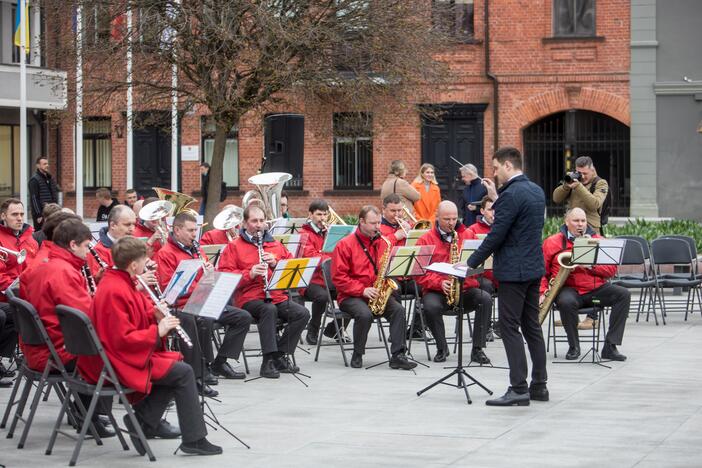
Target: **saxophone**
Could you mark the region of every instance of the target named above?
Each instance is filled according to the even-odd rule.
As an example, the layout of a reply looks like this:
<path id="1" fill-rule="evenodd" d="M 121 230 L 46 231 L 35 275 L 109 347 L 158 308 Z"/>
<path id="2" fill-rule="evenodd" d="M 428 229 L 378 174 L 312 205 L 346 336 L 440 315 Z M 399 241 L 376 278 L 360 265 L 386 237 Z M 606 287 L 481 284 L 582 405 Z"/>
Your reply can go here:
<path id="1" fill-rule="evenodd" d="M 368 305 L 373 315 L 378 316 L 383 314 L 387 303 L 392 292 L 398 289 L 397 283 L 392 278 L 386 278 L 383 272 L 387 268 L 391 247 L 391 242 L 382 236 L 379 236 L 387 245 L 378 265 L 378 273 L 373 285 L 373 287 L 379 291 L 379 294 L 376 298 L 369 301 Z"/>
<path id="2" fill-rule="evenodd" d="M 458 306 L 460 301 L 460 281 L 455 277 L 450 277 L 451 283 L 450 289 L 446 296 L 448 305 L 452 307 Z M 460 260 L 460 254 L 458 244 L 458 235 L 454 229 L 451 234 L 452 240 L 450 248 L 450 264 L 457 264 Z"/>

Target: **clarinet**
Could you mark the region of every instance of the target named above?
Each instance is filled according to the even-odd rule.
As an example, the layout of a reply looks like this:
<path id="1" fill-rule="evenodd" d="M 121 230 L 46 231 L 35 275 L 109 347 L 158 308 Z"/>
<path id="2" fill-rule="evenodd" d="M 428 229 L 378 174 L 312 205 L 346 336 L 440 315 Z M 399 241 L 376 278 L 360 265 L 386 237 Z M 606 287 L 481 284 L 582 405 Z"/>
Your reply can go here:
<path id="1" fill-rule="evenodd" d="M 143 279 L 141 276 L 137 276 L 137 279 L 149 296 L 155 305 L 159 304 L 160 300 L 149 286 Z M 189 336 L 182 327 L 178 325 L 175 330 L 183 341 L 184 341 L 188 348 L 192 348 L 193 344 Z M 168 309 L 164 315 L 168 317 L 172 315 Z"/>
<path id="2" fill-rule="evenodd" d="M 107 270 L 109 267 L 107 263 L 101 258 L 97 252 L 94 247 L 95 247 L 96 243 L 89 243 L 88 248 L 91 254 L 92 254 L 96 261 L 103 270 Z"/>
<path id="3" fill-rule="evenodd" d="M 268 303 L 272 302 L 272 298 L 269 290 L 268 289 L 269 284 L 268 277 L 268 267 L 267 263 L 263 259 L 264 250 L 263 247 L 263 231 L 258 231 L 257 236 L 256 242 L 258 251 L 259 259 L 259 263 L 266 266 L 267 270 L 263 277 L 265 297 L 264 302 Z"/>
<path id="4" fill-rule="evenodd" d="M 84 264 L 81 271 L 87 282 L 88 291 L 91 296 L 94 296 L 96 289 L 96 283 L 88 265 Z"/>

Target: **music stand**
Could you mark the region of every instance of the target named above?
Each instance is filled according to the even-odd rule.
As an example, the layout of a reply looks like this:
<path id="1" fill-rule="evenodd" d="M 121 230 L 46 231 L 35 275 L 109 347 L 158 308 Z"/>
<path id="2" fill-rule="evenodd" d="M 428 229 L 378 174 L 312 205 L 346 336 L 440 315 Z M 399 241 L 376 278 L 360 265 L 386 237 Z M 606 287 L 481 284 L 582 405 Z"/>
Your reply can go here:
<path id="1" fill-rule="evenodd" d="M 621 264 L 626 239 L 612 239 L 598 238 L 596 239 L 581 237 L 574 240 L 570 264 L 574 265 L 583 266 L 610 265 L 612 266 Z M 607 368 L 612 368 L 602 363 L 604 362 L 611 362 L 611 360 L 603 360 L 600 354 L 595 338 L 594 330 L 591 347 L 578 361 L 554 361 L 554 363 L 565 364 L 579 364 L 583 362 L 587 356 L 591 354 L 591 364 Z M 595 295 L 592 299 L 594 307 L 598 308 L 599 302 Z M 604 317 L 601 315 L 598 327 L 604 327 Z M 605 308 L 599 307 L 603 313 Z M 599 336 L 599 329 L 597 333 Z"/>
<path id="2" fill-rule="evenodd" d="M 450 373 L 421 390 L 417 392 L 417 396 L 421 396 L 424 393 L 437 385 L 442 384 L 463 389 L 465 393 L 468 404 L 473 404 L 468 391 L 468 387 L 472 385 L 478 385 L 490 395 L 494 393 L 468 373 L 463 365 L 463 345 L 462 340 L 464 304 L 464 298 L 462 293 L 458 305 L 455 309 L 458 319 L 457 339 L 459 343 L 458 352 L 458 356 L 456 365 Z M 428 266 L 427 270 L 449 275 L 458 279 L 461 292 L 466 276 L 473 276 L 484 272 L 483 268 L 471 269 L 463 264 L 456 267 L 447 263 L 435 263 Z M 457 378 L 457 384 L 449 383 L 445 381 L 455 375 Z M 466 378 L 471 380 L 473 383 L 467 383 Z M 451 367 L 445 367 L 446 370 Z"/>
<path id="3" fill-rule="evenodd" d="M 425 234 L 430 231 L 428 229 L 412 229 L 408 231 L 405 243 L 405 246 L 415 246 L 418 240 Z"/>
<path id="4" fill-rule="evenodd" d="M 302 234 L 274 234 L 273 236 L 275 240 L 281 242 L 294 257 L 297 257 L 300 251 L 304 244 Z"/>
<path id="5" fill-rule="evenodd" d="M 198 317 L 218 320 L 243 276 L 238 274 L 219 272 L 214 272 L 202 277 L 197 286 L 189 298 L 182 312 Z M 251 447 L 244 442 L 221 423 L 208 403 L 205 399 L 204 392 L 200 392 L 200 402 L 205 422 L 210 427 L 216 431 L 218 427 L 222 429 L 248 449 Z M 201 364 L 200 381 L 204 383 L 207 364 L 200 340 L 194 340 L 200 348 Z"/>
<path id="6" fill-rule="evenodd" d="M 424 245 L 420 246 L 395 246 L 391 252 L 385 273 L 385 277 L 398 280 L 401 278 L 413 278 L 424 275 L 433 255 L 435 246 L 431 245 Z M 408 351 L 408 359 L 429 369 L 429 366 L 414 359 Z M 387 360 L 367 367 L 365 369 L 370 369 L 389 362 Z M 415 281 L 414 285 L 415 291 L 415 300 L 419 300 L 418 290 Z"/>
<path id="7" fill-rule="evenodd" d="M 281 218 L 270 228 L 269 232 L 273 235 L 278 235 L 297 234 L 301 231 L 303 226 L 307 223 L 307 218 Z"/>
<path id="8" fill-rule="evenodd" d="M 334 249 L 336 245 L 342 239 L 353 232 L 356 228 L 356 226 L 348 225 L 330 225 L 321 251 L 327 253 L 331 253 Z"/>
<path id="9" fill-rule="evenodd" d="M 309 287 L 311 279 L 315 271 L 321 260 L 320 256 L 310 258 L 301 258 L 281 260 L 278 262 L 268 283 L 267 291 L 283 290 L 288 291 L 288 301 L 290 301 L 290 291 L 302 289 Z M 309 375 L 294 370 L 291 374 L 301 383 L 306 387 L 308 386 L 298 375 L 298 374 L 309 379 Z M 245 383 L 262 378 L 258 376 L 245 380 Z"/>
<path id="10" fill-rule="evenodd" d="M 205 245 L 201 245 L 200 247 L 203 253 L 209 258 L 212 265 L 216 267 L 219 259 L 223 250 L 228 244 L 207 244 Z"/>

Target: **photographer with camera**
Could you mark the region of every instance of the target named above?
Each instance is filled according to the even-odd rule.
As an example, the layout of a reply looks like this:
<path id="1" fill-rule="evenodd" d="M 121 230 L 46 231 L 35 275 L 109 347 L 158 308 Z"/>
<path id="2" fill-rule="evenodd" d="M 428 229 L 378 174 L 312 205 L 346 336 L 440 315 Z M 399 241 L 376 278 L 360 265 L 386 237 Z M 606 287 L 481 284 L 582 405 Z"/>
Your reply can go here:
<path id="1" fill-rule="evenodd" d="M 588 225 L 598 234 L 602 235 L 602 227 L 607 224 L 610 198 L 608 182 L 598 176 L 592 160 L 589 156 L 580 156 L 575 160 L 576 171 L 567 173 L 562 184 L 553 191 L 553 201 L 558 204 L 567 202 L 567 209 L 580 208 L 585 211 Z"/>

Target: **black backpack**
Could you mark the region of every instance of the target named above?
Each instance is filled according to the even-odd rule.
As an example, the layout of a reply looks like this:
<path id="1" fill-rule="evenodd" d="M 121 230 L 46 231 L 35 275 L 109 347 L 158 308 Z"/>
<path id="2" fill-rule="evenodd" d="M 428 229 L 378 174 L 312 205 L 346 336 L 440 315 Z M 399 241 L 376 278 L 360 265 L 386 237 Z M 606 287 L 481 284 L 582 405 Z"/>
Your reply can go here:
<path id="1" fill-rule="evenodd" d="M 601 226 L 605 226 L 608 222 L 608 217 L 610 212 L 611 200 L 611 190 L 608 190 L 599 212 L 600 216 L 600 220 Z M 591 194 L 595 193 L 597 182 L 602 179 L 596 176 L 593 180 L 589 190 Z"/>

